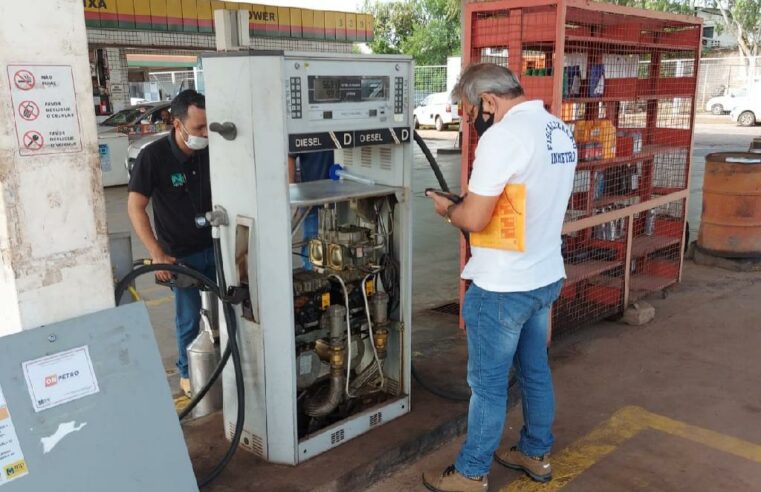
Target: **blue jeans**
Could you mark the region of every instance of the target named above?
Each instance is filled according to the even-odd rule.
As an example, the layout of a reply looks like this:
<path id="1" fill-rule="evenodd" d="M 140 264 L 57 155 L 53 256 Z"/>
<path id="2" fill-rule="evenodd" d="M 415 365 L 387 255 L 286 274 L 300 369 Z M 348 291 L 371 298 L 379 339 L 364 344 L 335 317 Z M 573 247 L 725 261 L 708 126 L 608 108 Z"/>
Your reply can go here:
<path id="1" fill-rule="evenodd" d="M 199 289 L 193 288 L 174 288 L 176 317 L 176 335 L 179 357 L 176 365 L 181 378 L 188 378 L 187 346 L 198 336 L 201 306 L 201 297 Z M 196 270 L 216 282 L 216 273 L 213 248 L 176 259 L 179 263 Z"/>
<path id="2" fill-rule="evenodd" d="M 469 408 L 467 437 L 454 466 L 464 476 L 475 477 L 488 474 L 494 454 L 501 440 L 506 414 L 509 369 L 514 365 L 521 391 L 524 421 L 518 448 L 528 456 L 540 456 L 549 452 L 553 443 L 552 427 L 555 406 L 553 386 L 547 355 L 548 316 L 551 305 L 558 297 L 563 281 L 561 280 L 533 291 L 503 293 L 487 291 L 472 284 L 466 294 L 463 307 L 463 316 L 467 329 L 468 353 L 468 383 L 472 391 Z"/>

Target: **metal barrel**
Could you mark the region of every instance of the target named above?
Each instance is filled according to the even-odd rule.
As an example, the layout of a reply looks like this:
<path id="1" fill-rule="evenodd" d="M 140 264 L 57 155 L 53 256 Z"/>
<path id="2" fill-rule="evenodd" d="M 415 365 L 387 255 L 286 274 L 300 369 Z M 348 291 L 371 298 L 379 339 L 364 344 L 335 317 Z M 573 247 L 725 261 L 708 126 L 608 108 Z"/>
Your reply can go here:
<path id="1" fill-rule="evenodd" d="M 706 158 L 703 192 L 703 205 L 697 246 L 710 254 L 732 258 L 761 258 L 761 155 L 747 152 L 710 153 Z"/>
<path id="2" fill-rule="evenodd" d="M 200 391 L 209 379 L 220 359 L 217 347 L 215 345 L 208 313 L 202 310 L 201 322 L 202 326 L 199 334 L 187 348 L 188 366 L 191 392 L 194 396 Z M 191 414 L 193 418 L 199 418 L 222 409 L 222 389 L 221 378 L 219 378 L 206 395 L 193 410 Z"/>
<path id="3" fill-rule="evenodd" d="M 217 296 L 213 292 L 206 290 L 201 290 L 202 310 L 206 312 L 210 323 L 211 328 L 215 336 L 218 336 L 219 324 L 219 301 Z"/>

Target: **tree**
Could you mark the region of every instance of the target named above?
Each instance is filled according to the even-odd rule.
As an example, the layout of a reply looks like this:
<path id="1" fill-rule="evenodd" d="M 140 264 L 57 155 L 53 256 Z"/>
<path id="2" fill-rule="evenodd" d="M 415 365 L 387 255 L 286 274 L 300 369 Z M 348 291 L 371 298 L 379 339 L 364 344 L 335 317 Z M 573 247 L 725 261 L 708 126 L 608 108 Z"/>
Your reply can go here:
<path id="1" fill-rule="evenodd" d="M 375 39 L 369 45 L 375 54 L 410 54 L 419 65 L 438 65 L 446 63 L 446 58 L 460 52 L 460 21 L 459 14 L 460 4 L 459 0 L 398 0 L 390 2 L 384 2 L 377 0 L 366 0 L 363 9 L 375 17 Z"/>
<path id="2" fill-rule="evenodd" d="M 438 65 L 445 64 L 447 57 L 460 52 L 460 29 L 459 2 L 456 9 L 452 7 L 453 2 L 449 0 L 419 0 L 417 4 L 418 15 L 421 20 L 421 24 L 403 44 L 404 52 L 413 56 L 419 65 Z"/>
<path id="3" fill-rule="evenodd" d="M 608 3 L 619 5 L 659 11 L 683 14 L 691 15 L 694 14 L 694 7 L 692 6 L 692 2 L 688 2 L 676 0 L 610 0 Z"/>
<path id="4" fill-rule="evenodd" d="M 722 27 L 732 34 L 737 40 L 740 53 L 748 66 L 755 66 L 755 57 L 759 55 L 759 48 L 761 48 L 761 0 L 708 0 L 720 11 L 723 21 Z"/>
<path id="5" fill-rule="evenodd" d="M 420 21 L 414 2 L 409 0 L 389 2 L 384 2 L 377 0 L 365 0 L 363 11 L 371 14 L 374 18 L 374 39 L 369 45 L 373 52 L 379 54 L 401 54 L 403 42 L 411 36 Z"/>
<path id="6" fill-rule="evenodd" d="M 722 21 L 718 27 L 720 31 L 727 31 L 736 38 L 740 54 L 749 70 L 750 75 L 754 75 L 756 63 L 754 58 L 761 54 L 761 0 L 614 0 L 610 0 L 611 3 L 648 9 L 694 15 L 697 7 L 716 9 L 721 16 Z"/>

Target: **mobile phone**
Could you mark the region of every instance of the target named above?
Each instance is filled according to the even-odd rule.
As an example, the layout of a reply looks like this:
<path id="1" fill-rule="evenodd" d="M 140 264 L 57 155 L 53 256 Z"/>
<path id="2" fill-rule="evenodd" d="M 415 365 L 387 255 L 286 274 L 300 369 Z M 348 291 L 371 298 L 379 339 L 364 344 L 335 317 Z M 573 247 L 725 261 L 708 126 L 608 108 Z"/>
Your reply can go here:
<path id="1" fill-rule="evenodd" d="M 444 197 L 448 199 L 454 203 L 459 203 L 462 201 L 462 197 L 452 193 L 446 192 L 432 188 L 428 188 L 425 190 L 425 194 L 428 198 L 431 194 L 436 194 L 440 196 Z"/>

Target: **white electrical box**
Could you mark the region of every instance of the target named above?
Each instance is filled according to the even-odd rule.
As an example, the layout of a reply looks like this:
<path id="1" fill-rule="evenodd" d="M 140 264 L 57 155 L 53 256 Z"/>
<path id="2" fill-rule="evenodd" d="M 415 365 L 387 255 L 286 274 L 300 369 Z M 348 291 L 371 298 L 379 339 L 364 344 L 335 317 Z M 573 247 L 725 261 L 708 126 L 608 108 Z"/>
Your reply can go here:
<path id="1" fill-rule="evenodd" d="M 414 70 L 410 57 L 241 51 L 204 55 L 207 118 L 212 131 L 218 123 L 236 132 L 209 133 L 213 205 L 226 209 L 231 225 L 221 228 L 224 268 L 229 285 L 246 285 L 250 299 L 236 308 L 243 362 L 246 412 L 242 446 L 274 463 L 297 464 L 410 411 L 412 128 L 410 91 Z M 360 180 L 326 180 L 289 184 L 288 156 L 333 150 L 335 163 Z M 235 379 L 231 366 L 223 372 L 225 428 L 229 439 L 233 434 L 236 415 Z M 303 222 L 316 216 L 316 231 L 304 232 Z"/>

